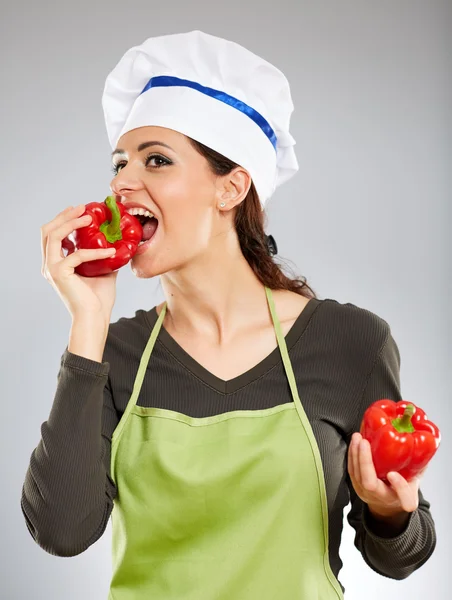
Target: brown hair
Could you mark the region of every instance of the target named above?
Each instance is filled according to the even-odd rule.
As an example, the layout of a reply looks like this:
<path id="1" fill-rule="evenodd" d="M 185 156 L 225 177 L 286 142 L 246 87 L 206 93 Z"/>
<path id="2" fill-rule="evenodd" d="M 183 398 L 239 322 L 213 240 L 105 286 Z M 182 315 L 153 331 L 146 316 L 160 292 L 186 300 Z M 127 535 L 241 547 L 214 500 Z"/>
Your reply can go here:
<path id="1" fill-rule="evenodd" d="M 266 225 L 267 215 L 262 209 L 258 194 L 252 181 L 247 197 L 238 205 L 235 217 L 235 225 L 241 249 L 247 261 L 262 284 L 273 290 L 283 289 L 297 293 L 307 298 L 317 298 L 316 294 L 307 283 L 304 276 L 292 279 L 285 275 L 280 267 L 269 253 L 264 227 Z M 220 176 L 228 174 L 238 165 L 232 161 L 208 147 L 193 139 L 188 137 L 191 144 L 201 155 L 205 157 L 213 173 Z"/>

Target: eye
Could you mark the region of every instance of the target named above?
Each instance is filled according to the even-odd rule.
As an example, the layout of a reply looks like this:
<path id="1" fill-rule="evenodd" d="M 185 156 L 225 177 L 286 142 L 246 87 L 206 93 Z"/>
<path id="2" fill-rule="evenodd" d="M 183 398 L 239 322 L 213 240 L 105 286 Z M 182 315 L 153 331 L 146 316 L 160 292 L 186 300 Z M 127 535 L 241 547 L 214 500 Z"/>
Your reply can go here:
<path id="1" fill-rule="evenodd" d="M 172 164 L 171 161 L 158 154 L 152 153 L 145 158 L 145 166 L 147 167 L 153 158 L 164 163 L 163 164 L 159 164 L 153 167 L 154 169 L 158 169 L 163 166 Z M 126 161 L 121 161 L 111 166 L 111 169 L 114 175 L 117 175 L 121 167 L 125 166 L 127 164 Z"/>

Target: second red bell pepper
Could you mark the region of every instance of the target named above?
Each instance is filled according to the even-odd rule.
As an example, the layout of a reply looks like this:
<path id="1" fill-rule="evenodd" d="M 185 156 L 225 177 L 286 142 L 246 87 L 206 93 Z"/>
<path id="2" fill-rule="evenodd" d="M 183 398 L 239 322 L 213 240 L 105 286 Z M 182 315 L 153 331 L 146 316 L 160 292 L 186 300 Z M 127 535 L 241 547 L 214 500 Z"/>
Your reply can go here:
<path id="1" fill-rule="evenodd" d="M 432 421 L 428 420 L 424 411 L 413 403 L 401 400 L 397 402 L 389 399 L 381 399 L 376 401 L 368 407 L 364 414 L 360 428 L 360 432 L 363 438 L 369 441 L 377 477 L 387 481 L 387 472 L 396 471 L 408 481 L 412 480 L 429 462 L 439 447 L 441 436 L 439 429 Z"/>

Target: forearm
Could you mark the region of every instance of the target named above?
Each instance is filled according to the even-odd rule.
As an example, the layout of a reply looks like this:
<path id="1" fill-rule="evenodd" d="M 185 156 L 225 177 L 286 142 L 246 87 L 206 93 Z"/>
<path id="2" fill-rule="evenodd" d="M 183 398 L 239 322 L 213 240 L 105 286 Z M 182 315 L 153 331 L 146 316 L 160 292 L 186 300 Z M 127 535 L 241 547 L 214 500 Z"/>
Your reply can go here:
<path id="1" fill-rule="evenodd" d="M 58 377 L 58 385 L 49 418 L 41 426 L 41 439 L 32 453 L 23 488 L 21 505 L 30 533 L 38 544 L 49 553 L 61 556 L 73 556 L 83 551 L 100 536 L 105 528 L 112 505 L 113 490 L 110 485 L 107 475 L 109 467 L 109 431 L 114 428 L 114 423 L 102 423 L 107 419 L 113 419 L 114 411 L 103 412 L 104 396 L 108 370 L 107 365 L 88 360 L 75 354 L 65 353 Z"/>
<path id="2" fill-rule="evenodd" d="M 362 526 L 355 540 L 355 544 L 361 552 L 366 562 L 377 572 L 394 579 L 404 579 L 426 562 L 434 550 L 436 543 L 436 535 L 434 521 L 425 504 L 420 503 L 416 510 L 399 517 L 403 521 L 395 524 L 376 520 L 371 513 L 367 504 L 363 504 Z M 404 517 L 409 520 L 403 525 Z M 395 529 L 400 526 L 400 530 Z"/>
<path id="3" fill-rule="evenodd" d="M 436 545 L 436 535 L 435 524 L 429 509 L 430 505 L 419 489 L 419 505 L 415 511 L 397 516 L 379 515 L 373 515 L 368 504 L 362 501 L 350 484 L 350 492 L 352 508 L 347 518 L 356 532 L 354 543 L 368 565 L 378 573 L 394 579 L 403 579 L 422 566 L 433 552 Z"/>
<path id="4" fill-rule="evenodd" d="M 109 327 L 109 323 L 106 323 L 103 319 L 99 320 L 96 316 L 85 315 L 73 319 L 69 338 L 68 351 L 72 353 L 95 361 L 101 363 L 103 355 Z"/>

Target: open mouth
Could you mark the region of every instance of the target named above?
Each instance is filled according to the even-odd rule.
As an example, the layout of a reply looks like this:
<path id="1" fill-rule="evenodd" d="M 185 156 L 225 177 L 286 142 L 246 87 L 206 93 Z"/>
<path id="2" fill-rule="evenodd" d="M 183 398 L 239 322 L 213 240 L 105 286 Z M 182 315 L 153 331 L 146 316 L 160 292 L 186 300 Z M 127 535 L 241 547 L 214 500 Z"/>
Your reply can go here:
<path id="1" fill-rule="evenodd" d="M 142 226 L 143 230 L 142 239 L 138 245 L 141 245 L 152 238 L 156 231 L 158 226 L 158 221 L 155 217 L 151 217 L 144 215 L 136 214 L 138 215 L 134 215 L 140 222 Z"/>

